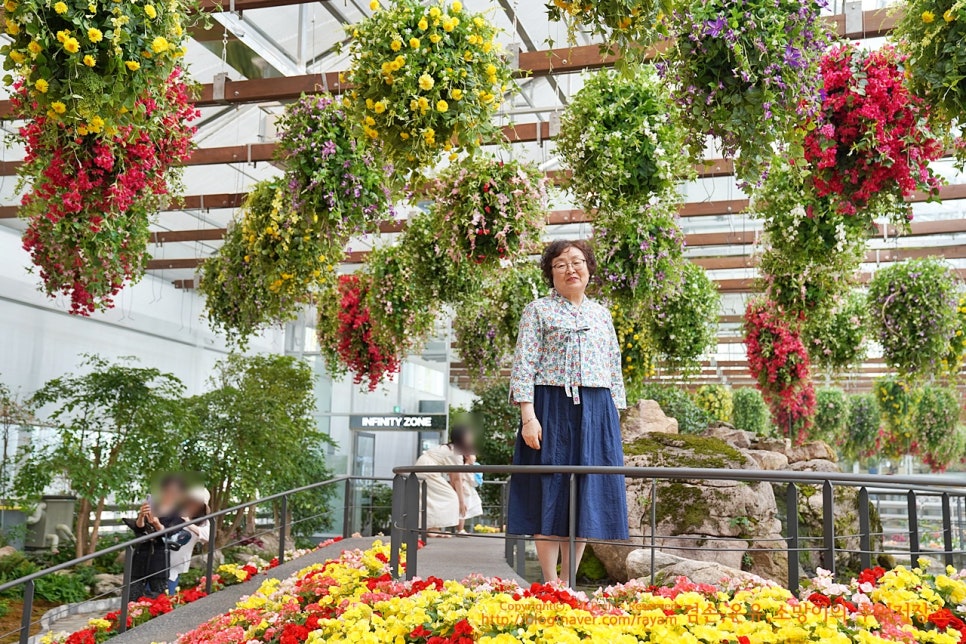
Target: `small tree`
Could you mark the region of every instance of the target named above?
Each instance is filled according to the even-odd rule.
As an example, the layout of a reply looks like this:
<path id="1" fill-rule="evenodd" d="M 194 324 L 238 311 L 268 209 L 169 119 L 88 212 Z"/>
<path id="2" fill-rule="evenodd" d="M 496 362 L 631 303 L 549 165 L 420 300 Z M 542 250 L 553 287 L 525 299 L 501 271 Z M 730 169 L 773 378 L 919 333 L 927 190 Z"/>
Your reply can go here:
<path id="1" fill-rule="evenodd" d="M 185 466 L 206 476 L 211 493 L 211 507 L 214 512 L 265 495 L 323 480 L 330 476 L 319 448 L 332 443 L 330 438 L 318 430 L 313 414 L 315 407 L 313 373 L 306 363 L 290 357 L 274 355 L 241 356 L 231 355 L 219 363 L 210 382 L 214 388 L 206 393 L 189 399 L 188 406 L 193 418 L 192 433 L 182 446 L 181 457 Z M 293 499 L 293 519 L 307 528 L 326 526 L 329 490 L 324 489 L 301 494 Z M 227 520 L 218 522 L 218 543 L 225 543 L 230 533 L 242 529 L 246 512 L 240 512 Z M 246 530 L 251 533 L 254 527 L 249 521 Z"/>
<path id="2" fill-rule="evenodd" d="M 736 428 L 762 435 L 766 435 L 769 430 L 769 415 L 767 406 L 760 391 L 753 388 L 747 387 L 734 390 L 732 395 L 733 409 L 732 415 L 733 423 Z"/>
<path id="3" fill-rule="evenodd" d="M 103 510 L 108 496 L 121 503 L 132 503 L 143 494 L 150 475 L 172 468 L 184 426 L 183 385 L 179 379 L 156 369 L 134 366 L 128 358 L 116 364 L 94 355 L 86 355 L 81 365 L 90 372 L 80 376 L 67 376 L 50 380 L 33 397 L 31 402 L 38 407 L 54 406 L 48 421 L 57 429 L 57 440 L 47 446 L 28 445 L 20 451 L 21 466 L 15 479 L 15 489 L 29 499 L 37 499 L 57 477 L 61 477 L 79 500 L 75 532 L 77 557 L 96 551 Z"/>
<path id="4" fill-rule="evenodd" d="M 841 444 L 847 432 L 849 416 L 848 402 L 845 394 L 842 390 L 835 388 L 823 388 L 816 391 L 816 410 L 815 423 L 809 438 L 823 440 L 833 446 Z"/>
<path id="5" fill-rule="evenodd" d="M 36 422 L 33 413 L 32 405 L 15 394 L 4 384 L 0 382 L 0 431 L 2 443 L 2 461 L 0 461 L 0 500 L 6 501 L 10 499 L 13 474 L 13 464 L 8 457 L 11 441 L 15 439 L 13 431 L 21 431 Z"/>

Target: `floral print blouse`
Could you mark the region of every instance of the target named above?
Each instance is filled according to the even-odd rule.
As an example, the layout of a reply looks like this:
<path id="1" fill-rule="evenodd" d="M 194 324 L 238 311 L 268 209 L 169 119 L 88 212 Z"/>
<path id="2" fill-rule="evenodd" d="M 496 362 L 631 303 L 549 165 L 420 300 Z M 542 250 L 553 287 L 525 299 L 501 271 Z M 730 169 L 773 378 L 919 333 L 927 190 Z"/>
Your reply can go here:
<path id="1" fill-rule="evenodd" d="M 532 301 L 525 307 L 520 323 L 510 382 L 510 395 L 512 403 L 533 402 L 534 385 L 562 386 L 576 404 L 580 404 L 579 387 L 609 388 L 617 409 L 626 409 L 626 395 L 622 376 L 620 348 L 610 312 L 604 306 L 586 297 L 578 307 L 554 290 L 549 296 Z"/>

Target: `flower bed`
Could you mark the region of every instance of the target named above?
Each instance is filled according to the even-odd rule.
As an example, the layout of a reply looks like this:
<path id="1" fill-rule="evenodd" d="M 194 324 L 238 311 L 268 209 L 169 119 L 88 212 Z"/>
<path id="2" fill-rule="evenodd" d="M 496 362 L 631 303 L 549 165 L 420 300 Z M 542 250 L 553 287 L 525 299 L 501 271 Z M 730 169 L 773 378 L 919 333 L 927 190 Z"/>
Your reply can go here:
<path id="1" fill-rule="evenodd" d="M 180 590 L 173 596 L 164 595 L 154 598 L 143 597 L 128 603 L 127 629 L 135 627 L 161 615 L 168 613 L 181 606 L 200 600 L 207 596 L 205 589 L 207 579 L 203 576 L 195 587 Z M 93 618 L 89 620 L 87 628 L 71 633 L 51 631 L 39 639 L 41 644 L 97 644 L 119 634 L 120 610 L 107 613 L 103 618 Z M 220 565 L 212 577 L 212 592 L 245 582 L 280 565 L 277 558 L 266 561 L 256 557 L 244 565 L 229 563 Z M 293 559 L 313 551 L 308 549 L 300 549 L 286 552 L 286 558 Z M 341 541 L 341 537 L 335 537 L 319 544 L 316 549 L 328 546 Z"/>
<path id="2" fill-rule="evenodd" d="M 310 566 L 284 581 L 269 580 L 229 612 L 180 637 L 179 644 L 254 642 L 293 644 L 410 642 L 424 644 L 494 644 L 567 642 L 763 644 L 774 642 L 826 642 L 838 644 L 890 641 L 954 644 L 965 634 L 966 586 L 963 572 L 929 573 L 921 568 L 869 569 L 847 583 L 837 583 L 824 571 L 807 585 L 800 598 L 768 581 L 738 583 L 725 580 L 718 586 L 695 584 L 682 577 L 660 588 L 638 580 L 601 589 L 591 595 L 571 592 L 556 585 L 533 584 L 524 588 L 514 582 L 472 575 L 460 582 L 434 578 L 393 581 L 388 572 L 388 548 L 377 543 L 370 551 L 344 551 L 338 559 Z"/>

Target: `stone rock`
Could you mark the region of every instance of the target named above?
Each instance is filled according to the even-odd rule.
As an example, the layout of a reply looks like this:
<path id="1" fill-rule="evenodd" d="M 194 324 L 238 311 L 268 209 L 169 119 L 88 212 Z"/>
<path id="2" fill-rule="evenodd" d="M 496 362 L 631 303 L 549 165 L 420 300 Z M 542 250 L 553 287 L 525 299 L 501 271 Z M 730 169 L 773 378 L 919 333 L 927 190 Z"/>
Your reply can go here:
<path id="1" fill-rule="evenodd" d="M 720 423 L 705 430 L 704 435 L 718 438 L 739 449 L 750 449 L 752 443 L 755 438 L 755 433 L 737 429 L 725 423 Z"/>
<path id="2" fill-rule="evenodd" d="M 623 415 L 621 422 L 622 435 L 624 443 L 630 443 L 650 433 L 678 434 L 678 424 L 677 420 L 666 416 L 658 403 L 652 400 L 640 400 L 637 404 L 629 408 Z"/>
<path id="3" fill-rule="evenodd" d="M 654 581 L 659 585 L 673 582 L 677 577 L 684 576 L 694 583 L 720 586 L 722 582 L 735 581 L 756 585 L 763 582 L 762 578 L 751 573 L 715 562 L 688 559 L 658 551 L 654 553 Z M 626 561 L 626 567 L 630 578 L 641 578 L 649 582 L 651 577 L 651 553 L 649 549 L 637 549 L 629 554 Z"/>
<path id="4" fill-rule="evenodd" d="M 117 574 L 100 573 L 93 577 L 94 585 L 93 583 L 94 596 L 111 596 L 120 594 L 120 590 L 123 584 L 123 575 Z"/>
<path id="5" fill-rule="evenodd" d="M 813 460 L 825 460 L 833 462 L 837 462 L 837 456 L 835 452 L 828 444 L 823 441 L 813 441 L 802 445 L 788 448 L 785 453 L 790 463 L 794 464 L 799 462 Z"/>
<path id="6" fill-rule="evenodd" d="M 789 466 L 789 460 L 783 453 L 757 449 L 753 450 L 743 450 L 744 454 L 750 457 L 756 462 L 758 469 L 765 470 L 786 470 Z"/>
<path id="7" fill-rule="evenodd" d="M 767 571 L 776 582 L 783 583 L 788 579 L 780 572 L 788 565 L 784 551 L 772 548 L 783 545 L 774 493 L 770 484 L 707 480 L 664 480 L 657 483 L 656 525 L 654 531 L 655 544 L 668 554 L 680 555 L 683 551 L 687 556 L 757 573 Z M 652 433 L 625 444 L 625 465 L 633 467 L 716 468 L 721 469 L 758 469 L 757 461 L 717 437 Z M 651 535 L 652 481 L 627 478 L 628 519 L 631 541 L 636 544 L 649 543 Z M 623 581 L 629 578 L 626 566 L 627 544 L 610 544 L 594 548 L 612 579 Z M 734 552 L 722 552 L 713 548 L 717 543 Z"/>
<path id="8" fill-rule="evenodd" d="M 796 471 L 829 472 L 839 472 L 841 471 L 837 464 L 829 460 L 823 459 L 813 459 L 796 462 L 791 464 L 789 469 Z"/>
<path id="9" fill-rule="evenodd" d="M 787 451 L 791 448 L 790 440 L 779 438 L 765 438 L 759 437 L 752 446 L 754 449 L 774 452 L 787 455 Z"/>
<path id="10" fill-rule="evenodd" d="M 17 549 L 9 545 L 5 545 L 7 546 L 0 547 L 0 559 L 2 559 L 15 554 L 18 552 Z"/>

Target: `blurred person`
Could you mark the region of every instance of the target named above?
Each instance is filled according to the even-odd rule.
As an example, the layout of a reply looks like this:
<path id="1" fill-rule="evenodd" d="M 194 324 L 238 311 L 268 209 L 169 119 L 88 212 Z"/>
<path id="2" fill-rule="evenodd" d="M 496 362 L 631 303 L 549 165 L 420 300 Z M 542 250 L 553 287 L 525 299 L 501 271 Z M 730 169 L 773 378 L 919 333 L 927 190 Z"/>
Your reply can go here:
<path id="1" fill-rule="evenodd" d="M 159 481 L 156 499 L 150 495 L 141 506 L 136 519 L 124 519 L 124 523 L 138 536 L 142 536 L 163 530 L 183 522 L 181 511 L 187 489 L 186 481 L 179 475 L 166 475 Z M 169 549 L 165 539 L 160 537 L 142 542 L 135 547 L 132 563 L 131 584 L 131 599 L 137 599 L 141 597 L 156 598 L 168 591 Z"/>
<path id="2" fill-rule="evenodd" d="M 510 382 L 510 401 L 520 407 L 520 422 L 513 460 L 513 465 L 576 466 L 623 466 L 623 451 L 618 410 L 626 407 L 620 348 L 609 309 L 586 296 L 586 290 L 598 267 L 591 247 L 586 241 L 557 240 L 547 246 L 539 263 L 546 282 L 552 289 L 551 294 L 528 303 L 521 317 Z M 568 546 L 570 491 L 568 474 L 514 474 L 510 480 L 507 533 L 534 536 L 544 581 L 558 581 L 557 564 L 560 559 L 563 584 L 572 584 Z M 586 475 L 576 477 L 576 565 L 580 561 L 587 539 L 623 540 L 628 538 L 625 477 L 617 475 Z"/>
<path id="3" fill-rule="evenodd" d="M 442 528 L 457 526 L 467 510 L 464 495 L 463 479 L 461 473 L 426 473 L 417 475 L 427 486 L 426 523 L 431 536 L 450 537 L 442 532 Z M 470 428 L 464 425 L 456 425 L 451 429 L 449 442 L 424 452 L 417 460 L 416 465 L 428 465 L 451 466 L 463 465 L 465 455 L 473 453 L 473 434 Z"/>
<path id="4" fill-rule="evenodd" d="M 463 484 L 463 494 L 466 507 L 466 511 L 464 515 L 460 517 L 457 529 L 457 534 L 466 535 L 465 524 L 466 519 L 471 519 L 483 515 L 482 501 L 477 489 L 482 485 L 483 477 L 482 473 L 461 473 Z M 468 454 L 464 456 L 464 464 L 468 465 L 472 465 L 476 463 L 476 454 Z"/>
<path id="5" fill-rule="evenodd" d="M 210 526 L 207 520 L 201 523 L 190 523 L 182 530 L 174 534 L 168 539 L 169 559 L 168 594 L 173 595 L 177 592 L 179 576 L 189 570 L 192 556 L 196 544 L 207 544 L 209 537 Z M 187 491 L 181 513 L 181 517 L 184 522 L 189 522 L 209 514 L 210 493 L 206 488 L 198 486 L 191 488 Z"/>

